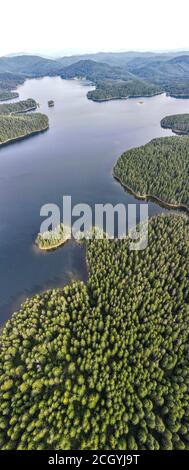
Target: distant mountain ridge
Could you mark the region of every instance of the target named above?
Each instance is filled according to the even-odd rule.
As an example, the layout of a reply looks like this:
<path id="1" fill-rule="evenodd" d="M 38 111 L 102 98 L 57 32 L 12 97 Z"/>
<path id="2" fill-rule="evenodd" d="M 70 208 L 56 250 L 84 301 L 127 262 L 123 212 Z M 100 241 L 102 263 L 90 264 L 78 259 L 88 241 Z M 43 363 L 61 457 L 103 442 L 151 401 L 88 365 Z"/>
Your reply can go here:
<path id="1" fill-rule="evenodd" d="M 110 65 L 125 67 L 131 60 L 138 59 L 142 60 L 149 59 L 153 60 L 155 58 L 159 58 L 159 60 L 168 60 L 172 58 L 185 55 L 189 55 L 189 51 L 181 51 L 157 53 L 155 52 L 146 52 L 129 51 L 125 52 L 107 52 L 89 53 L 81 55 L 64 56 L 57 59 L 63 66 L 67 66 L 77 62 L 81 60 L 87 60 L 89 59 L 99 63 L 102 62 L 108 63 Z"/>
<path id="2" fill-rule="evenodd" d="M 56 61 L 50 59 L 46 59 L 38 56 L 22 55 L 24 56 L 4 57 L 0 58 L 0 72 L 6 72 L 19 73 L 32 76 L 42 75 L 49 74 L 57 74 L 62 68 L 61 64 Z"/>

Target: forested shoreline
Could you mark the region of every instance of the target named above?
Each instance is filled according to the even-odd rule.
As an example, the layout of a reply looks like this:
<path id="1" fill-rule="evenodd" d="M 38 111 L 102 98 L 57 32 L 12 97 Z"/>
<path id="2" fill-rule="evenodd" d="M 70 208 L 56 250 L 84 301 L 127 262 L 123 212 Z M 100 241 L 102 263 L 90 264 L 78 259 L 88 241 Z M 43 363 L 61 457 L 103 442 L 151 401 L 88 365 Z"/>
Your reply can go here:
<path id="1" fill-rule="evenodd" d="M 189 133 L 189 114 L 180 114 L 176 115 L 173 115 L 167 116 L 161 120 L 161 127 L 166 129 L 170 129 L 175 133 L 181 135 L 188 135 Z"/>
<path id="2" fill-rule="evenodd" d="M 2 101 L 6 101 L 17 98 L 19 97 L 19 93 L 18 92 L 8 91 L 0 91 L 0 102 Z"/>
<path id="3" fill-rule="evenodd" d="M 189 210 L 189 182 L 188 178 L 189 170 L 189 137 L 165 137 L 163 138 L 155 139 L 145 145 L 138 148 L 134 148 L 127 151 L 119 158 L 114 168 L 113 173 L 121 182 L 123 185 L 127 186 L 138 196 L 144 198 L 148 196 L 160 199 L 163 203 L 178 206 L 186 206 Z"/>
<path id="4" fill-rule="evenodd" d="M 81 282 L 75 282 L 60 290 L 55 289 L 27 300 L 20 309 L 5 325 L 0 340 L 1 395 L 0 404 L 1 414 L 0 429 L 1 449 L 117 449 L 122 450 L 189 449 L 189 415 L 188 392 L 189 382 L 188 349 L 189 332 L 188 323 L 189 295 L 188 270 L 189 259 L 188 240 L 188 218 L 176 215 L 162 215 L 149 220 L 149 246 L 143 251 L 130 251 L 128 240 L 94 240 L 87 242 L 87 257 L 89 269 L 89 278 L 86 285 Z"/>
<path id="5" fill-rule="evenodd" d="M 36 110 L 37 108 L 37 104 L 35 100 L 33 99 L 26 99 L 28 100 L 24 100 L 16 102 L 10 103 L 0 104 L 0 115 L 10 115 L 14 114 L 25 113 L 32 110 Z"/>
<path id="6" fill-rule="evenodd" d="M 47 130 L 49 126 L 49 121 L 47 116 L 43 114 L 39 113 L 33 113 L 33 114 L 13 116 L 0 115 L 0 146 L 4 145 L 40 132 Z"/>
<path id="7" fill-rule="evenodd" d="M 29 111 L 36 110 L 37 104 L 34 99 L 27 99 L 27 100 L 15 102 L 16 103 L 0 104 L 0 146 L 8 144 L 17 140 L 22 139 L 40 132 L 47 130 L 49 126 L 49 121 L 47 116 L 43 114 L 39 113 L 28 113 Z"/>
<path id="8" fill-rule="evenodd" d="M 131 53 L 109 53 L 93 54 L 64 57 L 52 60 L 37 56 L 30 56 L 24 55 L 16 57 L 0 57 L 0 94 L 14 90 L 28 78 L 35 78 L 49 76 L 59 76 L 65 79 L 70 79 L 77 78 L 89 80 L 96 88 L 96 89 L 88 93 L 88 98 L 95 101 L 104 101 L 112 99 L 128 98 L 146 96 L 153 96 L 163 92 L 170 96 L 184 99 L 189 97 L 189 52 L 185 53 L 153 54 L 135 52 Z"/>
<path id="9" fill-rule="evenodd" d="M 97 84 L 95 90 L 89 91 L 87 95 L 88 99 L 95 101 L 105 101 L 117 99 L 124 99 L 146 97 L 151 97 L 163 93 L 163 91 L 160 87 L 152 85 L 142 81 L 131 81 L 126 82 L 122 81 L 105 81 Z"/>

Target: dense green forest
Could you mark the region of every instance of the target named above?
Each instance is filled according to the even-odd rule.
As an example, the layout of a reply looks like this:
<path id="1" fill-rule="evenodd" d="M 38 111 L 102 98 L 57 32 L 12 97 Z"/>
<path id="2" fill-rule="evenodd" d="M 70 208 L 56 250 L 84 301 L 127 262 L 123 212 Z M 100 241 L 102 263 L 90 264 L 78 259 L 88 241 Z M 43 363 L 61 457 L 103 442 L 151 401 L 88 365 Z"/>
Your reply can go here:
<path id="1" fill-rule="evenodd" d="M 17 92 L 5 91 L 1 90 L 3 91 L 0 90 L 0 101 L 4 101 L 14 99 L 19 97 L 19 94 Z"/>
<path id="2" fill-rule="evenodd" d="M 180 134 L 189 134 L 189 114 L 179 114 L 177 115 L 173 115 L 167 116 L 161 120 L 161 125 L 163 128 L 170 129 L 174 132 Z"/>
<path id="3" fill-rule="evenodd" d="M 189 288 L 188 273 L 189 257 L 188 218 L 176 215 L 162 215 L 150 220 L 148 247 L 143 251 L 130 251 L 128 240 L 93 240 L 87 242 L 87 259 L 89 267 L 89 279 L 86 285 L 81 282 L 75 282 L 61 290 L 52 290 L 27 300 L 21 308 L 5 325 L 0 341 L 0 384 L 1 388 L 0 409 L 0 445 L 2 449 L 118 449 L 123 450 L 152 449 L 189 449 L 189 326 L 188 322 L 189 306 Z"/>
<path id="4" fill-rule="evenodd" d="M 14 140 L 21 137 L 25 137 L 33 133 L 41 131 L 47 129 L 49 124 L 47 115 L 41 114 L 42 113 L 23 114 L 30 110 L 37 108 L 37 102 L 33 99 L 27 99 L 27 100 L 15 102 L 16 103 L 8 103 L 0 105 L 0 145 L 5 143 L 8 141 Z"/>
<path id="5" fill-rule="evenodd" d="M 8 115 L 12 114 L 23 113 L 29 110 L 34 110 L 37 108 L 37 104 L 35 100 L 33 99 L 29 99 L 21 101 L 20 101 L 13 103 L 0 104 L 0 115 Z"/>
<path id="6" fill-rule="evenodd" d="M 48 122 L 48 118 L 46 115 L 39 113 L 31 113 L 33 114 L 19 115 L 0 115 L 0 145 L 5 143 L 10 140 L 10 141 L 19 138 L 28 136 L 33 133 L 41 131 L 47 129 L 49 124 Z"/>
<path id="7" fill-rule="evenodd" d="M 87 97 L 95 101 L 103 101 L 120 98 L 126 98 L 148 96 L 152 96 L 162 92 L 162 89 L 158 86 L 145 82 L 141 80 L 130 80 L 126 81 L 120 80 L 115 81 L 105 80 L 107 81 L 98 82 L 96 89 L 88 92 Z"/>
<path id="8" fill-rule="evenodd" d="M 118 160 L 114 168 L 114 175 L 120 180 L 122 184 L 127 186 L 140 196 L 150 195 L 159 198 L 166 203 L 189 206 L 189 137 L 174 137 L 166 137 L 153 140 L 147 144 L 138 148 L 134 148 L 125 152 Z"/>

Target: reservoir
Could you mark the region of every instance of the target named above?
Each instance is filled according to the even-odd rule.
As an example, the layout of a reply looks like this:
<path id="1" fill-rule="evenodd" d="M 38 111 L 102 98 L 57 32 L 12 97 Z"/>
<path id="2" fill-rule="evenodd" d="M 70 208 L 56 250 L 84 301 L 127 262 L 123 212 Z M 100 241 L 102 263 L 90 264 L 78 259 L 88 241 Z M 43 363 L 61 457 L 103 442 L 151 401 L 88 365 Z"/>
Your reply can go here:
<path id="1" fill-rule="evenodd" d="M 79 203 L 87 203 L 93 208 L 96 203 L 126 204 L 141 203 L 123 189 L 112 175 L 113 166 L 120 155 L 126 149 L 144 144 L 156 137 L 171 135 L 172 131 L 160 129 L 160 120 L 167 115 L 189 112 L 189 100 L 179 100 L 162 95 L 150 98 L 122 100 L 97 103 L 88 100 L 86 94 L 92 87 L 83 81 L 75 80 L 64 81 L 59 77 L 28 80 L 18 88 L 20 99 L 34 98 L 39 104 L 39 111 L 48 115 L 50 127 L 48 131 L 0 148 L 0 325 L 19 307 L 25 298 L 49 288 L 61 287 L 73 280 L 81 279 L 85 281 L 87 277 L 84 248 L 71 241 L 56 251 L 47 253 L 35 251 L 33 244 L 41 223 L 40 210 L 42 205 L 49 203 L 58 204 L 62 209 L 62 196 L 67 195 L 72 196 L 72 205 Z M 163 210 L 159 205 L 149 201 L 149 216 L 155 215 Z M 54 107 L 48 107 L 48 100 L 54 100 Z"/>

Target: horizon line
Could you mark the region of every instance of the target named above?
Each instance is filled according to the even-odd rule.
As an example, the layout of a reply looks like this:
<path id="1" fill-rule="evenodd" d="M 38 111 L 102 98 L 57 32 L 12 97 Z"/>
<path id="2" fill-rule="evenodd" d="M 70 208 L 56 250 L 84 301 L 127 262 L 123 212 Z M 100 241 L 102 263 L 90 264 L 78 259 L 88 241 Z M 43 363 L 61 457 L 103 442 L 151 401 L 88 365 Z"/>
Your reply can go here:
<path id="1" fill-rule="evenodd" d="M 182 47 L 184 48 L 162 49 L 130 49 L 126 50 L 126 49 L 111 50 L 105 51 L 101 50 L 93 51 L 72 51 L 66 53 L 66 51 L 58 52 L 46 52 L 38 51 L 30 52 L 24 51 L 12 52 L 5 54 L 1 55 L 0 58 L 6 57 L 8 58 L 28 55 L 31 56 L 39 56 L 54 59 L 56 59 L 64 57 L 68 57 L 88 55 L 107 54 L 122 54 L 126 53 L 127 54 L 131 53 L 148 54 L 164 54 L 182 52 L 188 52 L 189 54 L 189 47 Z"/>

